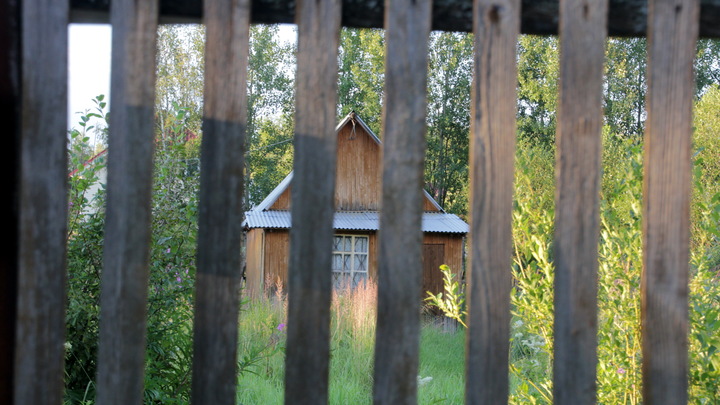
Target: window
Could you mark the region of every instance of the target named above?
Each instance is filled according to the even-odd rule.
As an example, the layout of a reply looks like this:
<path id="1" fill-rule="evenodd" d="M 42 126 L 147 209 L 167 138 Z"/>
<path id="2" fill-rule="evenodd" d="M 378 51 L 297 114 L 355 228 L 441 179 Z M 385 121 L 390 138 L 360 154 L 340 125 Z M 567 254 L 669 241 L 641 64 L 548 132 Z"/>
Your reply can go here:
<path id="1" fill-rule="evenodd" d="M 333 284 L 335 288 L 355 287 L 360 283 L 366 281 L 368 277 L 368 247 L 369 245 L 367 236 L 344 235 L 335 235 L 333 243 L 332 272 L 333 270 Z"/>

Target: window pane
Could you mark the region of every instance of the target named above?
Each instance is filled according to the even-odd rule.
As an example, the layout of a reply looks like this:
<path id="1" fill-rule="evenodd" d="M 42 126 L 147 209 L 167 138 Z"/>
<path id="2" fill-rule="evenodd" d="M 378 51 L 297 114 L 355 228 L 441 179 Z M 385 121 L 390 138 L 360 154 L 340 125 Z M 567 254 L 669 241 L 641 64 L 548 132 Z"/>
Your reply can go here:
<path id="1" fill-rule="evenodd" d="M 340 251 L 342 246 L 343 237 L 341 236 L 336 236 L 334 237 L 333 246 L 333 251 Z"/>
<path id="2" fill-rule="evenodd" d="M 340 254 L 333 254 L 332 263 L 332 269 L 333 271 L 337 271 L 342 270 L 342 255 Z"/>
<path id="3" fill-rule="evenodd" d="M 343 269 L 344 271 L 348 271 L 352 270 L 351 265 L 351 255 L 347 254 L 348 255 L 343 255 Z"/>
<path id="4" fill-rule="evenodd" d="M 367 256 L 363 254 L 356 254 L 355 256 L 355 260 L 354 264 L 355 264 L 354 270 L 359 271 L 367 271 L 367 267 L 366 264 L 367 260 Z"/>
<path id="5" fill-rule="evenodd" d="M 367 280 L 367 273 L 354 273 L 353 278 L 353 285 L 354 287 L 361 283 L 365 283 Z"/>
<path id="6" fill-rule="evenodd" d="M 344 246 L 343 251 L 350 252 L 352 251 L 352 237 L 348 236 L 344 237 Z"/>
<path id="7" fill-rule="evenodd" d="M 355 252 L 360 252 L 365 253 L 367 252 L 368 242 L 368 238 L 366 237 L 356 237 L 355 240 Z"/>
<path id="8" fill-rule="evenodd" d="M 334 274 L 333 272 L 333 287 L 336 289 L 340 289 L 345 288 L 349 286 L 350 278 L 350 274 L 348 273 L 335 272 Z"/>

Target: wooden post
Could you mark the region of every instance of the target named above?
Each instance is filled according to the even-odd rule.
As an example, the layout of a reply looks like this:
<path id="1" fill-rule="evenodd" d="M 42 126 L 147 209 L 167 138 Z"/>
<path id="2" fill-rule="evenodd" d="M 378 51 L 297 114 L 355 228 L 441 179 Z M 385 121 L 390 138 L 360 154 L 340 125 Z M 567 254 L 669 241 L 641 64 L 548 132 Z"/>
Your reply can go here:
<path id="1" fill-rule="evenodd" d="M 607 0 L 561 0 L 560 5 L 560 87 L 557 136 L 555 228 L 554 247 L 555 273 L 554 287 L 555 301 L 553 384 L 554 401 L 558 404 L 592 404 L 596 402 L 597 332 L 597 285 L 599 222 L 599 197 L 601 149 L 601 136 L 603 120 L 602 99 L 603 70 L 607 20 Z"/>
<path id="2" fill-rule="evenodd" d="M 295 157 L 291 196 L 292 226 L 290 233 L 290 255 L 288 273 L 288 312 L 285 387 L 285 404 L 326 404 L 328 399 L 328 385 L 330 337 L 331 270 L 336 154 L 335 112 L 337 97 L 337 62 L 340 26 L 340 0 L 301 0 L 297 5 L 298 43 L 296 85 Z"/>
<path id="3" fill-rule="evenodd" d="M 97 404 L 140 404 L 143 398 L 149 254 L 150 246 L 150 209 L 152 185 L 154 134 L 155 64 L 158 7 L 157 0 L 137 1 L 119 0 L 112 3 L 112 57 L 111 96 L 112 114 L 109 127 L 107 202 L 104 251 L 104 266 L 102 275 L 97 387 Z"/>
<path id="4" fill-rule="evenodd" d="M 645 404 L 685 404 L 688 400 L 688 289 L 691 176 L 691 152 L 693 80 L 693 62 L 698 34 L 699 4 L 694 0 L 682 1 L 652 0 L 649 7 L 648 38 L 648 81 L 647 114 L 644 157 L 643 258 L 642 292 L 643 395 Z"/>
<path id="5" fill-rule="evenodd" d="M 236 399 L 238 321 L 241 269 L 243 173 L 247 114 L 247 97 L 246 89 L 249 37 L 249 0 L 206 0 L 204 13 L 207 30 L 206 39 L 203 135 L 202 144 L 197 267 L 195 306 L 192 402 L 198 404 L 234 404 Z"/>
<path id="6" fill-rule="evenodd" d="M 472 90 L 470 176 L 471 189 L 470 200 L 471 231 L 470 242 L 470 265 L 468 291 L 469 309 L 466 374 L 466 401 L 471 404 L 494 404 L 507 403 L 509 390 L 508 369 L 510 329 L 511 251 L 511 229 L 516 127 L 516 47 L 519 28 L 520 0 L 494 1 L 476 0 L 474 4 L 475 61 Z"/>
<path id="7" fill-rule="evenodd" d="M 67 156 L 66 148 L 68 3 L 45 0 L 27 0 L 22 3 L 22 121 L 20 189 L 20 213 L 17 332 L 15 345 L 14 398 L 16 404 L 57 404 L 62 402 L 64 353 L 65 307 L 67 203 Z"/>
<path id="8" fill-rule="evenodd" d="M 378 299 L 374 378 L 374 403 L 379 404 L 415 404 L 417 400 L 417 384 L 420 324 L 420 306 L 422 271 L 422 232 L 421 227 L 424 154 L 425 156 L 427 59 L 432 0 L 393 0 L 386 2 L 386 76 L 383 124 L 384 128 L 382 195 L 378 257 Z"/>

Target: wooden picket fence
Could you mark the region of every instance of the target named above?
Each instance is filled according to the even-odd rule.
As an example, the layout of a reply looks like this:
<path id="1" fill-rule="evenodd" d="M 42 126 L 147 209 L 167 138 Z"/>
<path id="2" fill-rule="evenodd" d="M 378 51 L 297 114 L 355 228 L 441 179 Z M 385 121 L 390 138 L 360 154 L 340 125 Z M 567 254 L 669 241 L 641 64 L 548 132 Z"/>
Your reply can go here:
<path id="1" fill-rule="evenodd" d="M 596 402 L 597 292 L 600 169 L 604 48 L 608 34 L 648 35 L 648 90 L 645 144 L 642 302 L 643 386 L 645 404 L 685 404 L 688 398 L 688 291 L 691 110 L 693 90 L 693 58 L 698 34 L 717 35 L 720 24 L 717 2 L 699 0 L 579 0 L 546 1 L 492 0 L 446 0 L 433 6 L 430 0 L 389 0 L 386 5 L 368 0 L 269 1 L 251 0 L 142 1 L 114 0 L 109 15 L 113 27 L 112 56 L 110 150 L 97 385 L 97 404 L 139 404 L 142 400 L 153 150 L 155 62 L 157 24 L 178 15 L 185 21 L 202 19 L 207 28 L 204 113 L 194 336 L 192 401 L 199 404 L 231 404 L 235 402 L 243 175 L 249 23 L 261 21 L 288 21 L 294 17 L 300 35 L 298 41 L 294 172 L 285 397 L 288 404 L 322 404 L 328 401 L 330 274 L 334 175 L 338 40 L 341 24 L 385 27 L 387 48 L 384 128 L 383 191 L 379 260 L 378 313 L 373 396 L 376 404 L 417 404 L 421 248 L 421 190 L 425 141 L 427 41 L 431 27 L 474 31 L 475 47 L 471 121 L 471 218 L 466 403 L 473 404 L 507 403 L 511 273 L 511 219 L 516 123 L 516 45 L 519 32 L 559 34 L 561 71 L 557 135 L 557 180 L 555 233 L 556 303 L 553 399 L 557 404 L 590 404 Z M 0 0 L 0 59 L 9 62 L 0 69 L 0 87 L 10 135 L 5 167 L 13 186 L 2 213 L 18 237 L 2 248 L 1 403 L 56 404 L 62 403 L 67 199 L 66 128 L 68 22 L 107 18 L 109 1 Z"/>

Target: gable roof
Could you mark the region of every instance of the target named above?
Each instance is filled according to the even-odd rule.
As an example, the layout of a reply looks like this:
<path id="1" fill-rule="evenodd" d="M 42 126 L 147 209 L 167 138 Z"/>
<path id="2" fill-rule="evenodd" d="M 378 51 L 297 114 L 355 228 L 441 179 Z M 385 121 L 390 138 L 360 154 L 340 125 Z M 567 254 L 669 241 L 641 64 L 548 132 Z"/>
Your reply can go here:
<path id="1" fill-rule="evenodd" d="M 288 210 L 271 209 L 278 200 L 288 189 L 291 185 L 294 172 L 290 172 L 259 204 L 247 212 L 243 225 L 249 228 L 267 228 L 288 229 L 291 225 L 290 214 Z M 427 202 L 438 212 L 424 212 L 422 219 L 423 223 L 422 227 L 424 232 L 459 233 L 468 233 L 469 225 L 456 215 L 446 213 L 427 191 L 423 189 L 423 195 Z M 334 229 L 343 230 L 379 230 L 379 213 L 375 211 L 339 211 L 334 214 Z M 378 137 L 353 110 L 335 127 L 336 134 L 347 125 L 359 125 L 377 145 L 383 144 Z"/>

